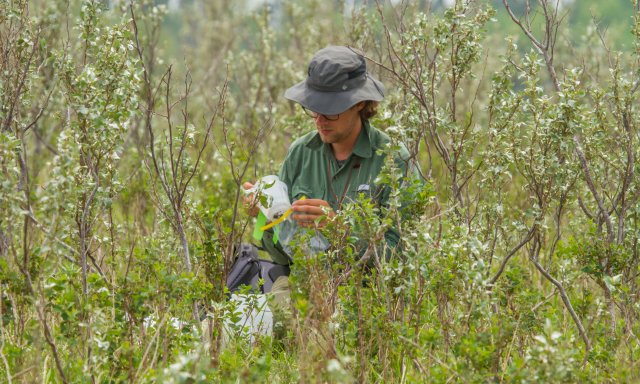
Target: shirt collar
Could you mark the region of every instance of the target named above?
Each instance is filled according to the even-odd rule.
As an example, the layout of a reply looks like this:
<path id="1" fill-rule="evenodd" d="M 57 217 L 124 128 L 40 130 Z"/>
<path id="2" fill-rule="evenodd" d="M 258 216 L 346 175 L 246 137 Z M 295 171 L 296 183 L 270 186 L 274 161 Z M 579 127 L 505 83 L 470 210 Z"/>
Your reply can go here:
<path id="1" fill-rule="evenodd" d="M 372 157 L 373 153 L 373 149 L 371 143 L 371 133 L 370 124 L 368 120 L 363 120 L 362 129 L 355 144 L 353 151 L 353 155 L 354 154 L 362 158 L 368 158 Z M 318 133 L 311 136 L 305 144 L 308 148 L 316 150 L 322 148 L 323 144 Z"/>

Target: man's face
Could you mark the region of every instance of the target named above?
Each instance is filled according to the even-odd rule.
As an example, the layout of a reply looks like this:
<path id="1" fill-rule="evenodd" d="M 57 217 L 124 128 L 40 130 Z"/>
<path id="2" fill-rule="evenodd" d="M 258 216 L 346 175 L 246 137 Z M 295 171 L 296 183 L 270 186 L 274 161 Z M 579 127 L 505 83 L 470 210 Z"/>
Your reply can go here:
<path id="1" fill-rule="evenodd" d="M 361 123 L 359 112 L 363 107 L 363 103 L 359 103 L 340 114 L 337 120 L 329 120 L 323 115 L 318 115 L 314 120 L 317 129 L 321 139 L 324 143 L 333 144 L 338 144 L 352 140 L 355 140 L 360 131 Z"/>

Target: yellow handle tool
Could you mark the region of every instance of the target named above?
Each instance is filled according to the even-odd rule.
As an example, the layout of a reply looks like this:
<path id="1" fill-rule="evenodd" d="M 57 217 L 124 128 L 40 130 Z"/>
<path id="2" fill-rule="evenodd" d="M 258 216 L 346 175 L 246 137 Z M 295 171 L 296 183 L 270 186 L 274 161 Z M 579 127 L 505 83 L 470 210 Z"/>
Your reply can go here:
<path id="1" fill-rule="evenodd" d="M 293 210 L 290 207 L 283 215 L 269 223 L 261 227 L 260 228 L 261 232 L 269 229 L 279 224 L 285 220 L 288 216 L 292 214 Z M 303 200 L 307 197 L 303 196 L 298 200 Z"/>

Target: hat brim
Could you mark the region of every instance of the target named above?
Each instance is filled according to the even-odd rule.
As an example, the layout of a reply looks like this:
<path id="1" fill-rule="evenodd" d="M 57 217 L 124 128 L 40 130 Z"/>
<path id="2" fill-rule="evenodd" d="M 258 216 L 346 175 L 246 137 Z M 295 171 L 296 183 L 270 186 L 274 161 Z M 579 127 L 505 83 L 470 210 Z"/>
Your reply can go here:
<path id="1" fill-rule="evenodd" d="M 321 114 L 328 115 L 340 114 L 359 102 L 368 100 L 375 101 L 381 101 L 384 97 L 384 88 L 383 84 L 367 74 L 367 80 L 364 85 L 358 88 L 340 92 L 321 92 L 309 87 L 305 80 L 287 89 L 284 94 L 285 98 L 297 102 L 307 109 Z"/>

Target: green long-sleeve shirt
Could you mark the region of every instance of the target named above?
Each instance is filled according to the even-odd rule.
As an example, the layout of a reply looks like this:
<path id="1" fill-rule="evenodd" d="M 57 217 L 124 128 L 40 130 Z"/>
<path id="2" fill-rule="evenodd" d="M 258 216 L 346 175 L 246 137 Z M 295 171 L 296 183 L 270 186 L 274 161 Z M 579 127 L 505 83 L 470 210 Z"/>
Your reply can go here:
<path id="1" fill-rule="evenodd" d="M 383 149 L 391 141 L 388 136 L 365 121 L 350 157 L 340 167 L 329 145 L 322 142 L 317 132 L 313 131 L 296 140 L 290 147 L 279 173 L 279 177 L 288 187 L 290 201 L 299 200 L 303 195 L 309 198 L 326 200 L 334 210 L 339 210 L 341 205 L 355 201 L 359 193 L 364 193 L 377 200 L 380 205 L 385 205 L 389 195 L 387 189 L 374 183 L 383 166 L 386 156 Z M 271 233 L 265 233 L 263 244 L 277 263 L 286 263 L 281 251 L 274 247 Z M 409 168 L 408 163 L 409 153 L 403 145 L 395 157 L 396 165 L 406 177 Z M 394 229 L 390 229 L 384 234 L 389 247 L 395 247 L 399 240 L 399 233 Z"/>

